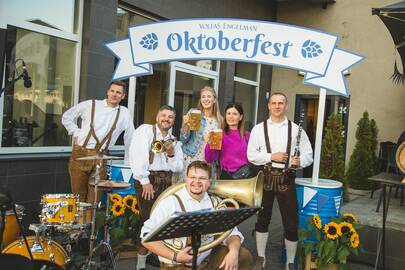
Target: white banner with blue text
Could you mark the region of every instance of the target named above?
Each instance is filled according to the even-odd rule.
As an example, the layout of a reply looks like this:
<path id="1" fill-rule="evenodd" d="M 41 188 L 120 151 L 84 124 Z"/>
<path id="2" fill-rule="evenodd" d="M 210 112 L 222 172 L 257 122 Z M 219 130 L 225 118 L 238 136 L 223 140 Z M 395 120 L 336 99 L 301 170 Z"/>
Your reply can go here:
<path id="1" fill-rule="evenodd" d="M 303 27 L 272 22 L 238 19 L 189 19 L 185 20 L 174 20 L 129 27 L 129 38 L 105 44 L 119 60 L 112 79 L 121 79 L 133 76 L 141 76 L 153 73 L 152 64 L 165 62 L 187 60 L 200 60 L 204 59 L 238 61 L 272 65 L 294 69 L 305 73 L 304 83 L 327 89 L 346 96 L 348 95 L 344 79 L 343 72 L 364 58 L 360 55 L 337 48 L 338 36 L 328 33 Z"/>

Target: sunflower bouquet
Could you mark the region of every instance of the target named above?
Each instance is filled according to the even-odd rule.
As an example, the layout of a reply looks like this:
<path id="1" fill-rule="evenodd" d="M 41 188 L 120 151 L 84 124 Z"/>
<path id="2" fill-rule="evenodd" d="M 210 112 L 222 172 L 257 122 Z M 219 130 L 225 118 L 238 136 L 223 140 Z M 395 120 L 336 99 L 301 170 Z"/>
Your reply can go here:
<path id="1" fill-rule="evenodd" d="M 360 226 L 357 217 L 351 213 L 347 213 L 334 218 L 327 224 L 323 225 L 319 216 L 315 214 L 312 218 L 308 218 L 308 223 L 307 228 L 299 228 L 299 237 L 303 251 L 305 256 L 310 255 L 314 257 L 316 264 L 319 269 L 324 269 L 334 264 L 338 264 L 340 269 L 345 269 L 347 256 L 351 254 L 358 254 L 360 246 L 360 241 L 358 231 Z"/>
<path id="2" fill-rule="evenodd" d="M 134 244 L 138 243 L 139 239 L 139 209 L 138 205 L 137 200 L 133 195 L 127 195 L 123 198 L 120 194 L 115 193 L 109 194 L 111 218 L 110 223 L 110 241 L 112 246 L 115 247 L 119 246 L 121 242 L 125 239 L 131 239 L 131 242 Z M 104 224 L 103 220 L 105 219 L 105 207 L 103 211 L 102 209 L 98 214 L 99 214 L 98 218 L 101 219 L 100 222 L 95 223 L 102 226 Z"/>

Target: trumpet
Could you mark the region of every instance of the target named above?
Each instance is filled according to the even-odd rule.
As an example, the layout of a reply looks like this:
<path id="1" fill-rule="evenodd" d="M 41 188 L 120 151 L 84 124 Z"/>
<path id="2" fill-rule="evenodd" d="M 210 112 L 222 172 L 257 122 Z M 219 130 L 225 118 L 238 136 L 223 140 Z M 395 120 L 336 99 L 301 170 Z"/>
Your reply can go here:
<path id="1" fill-rule="evenodd" d="M 162 153 L 166 151 L 166 149 L 165 145 L 169 143 L 171 143 L 175 144 L 177 141 L 176 137 L 165 140 L 156 140 L 151 143 L 151 149 L 154 154 L 158 154 Z"/>

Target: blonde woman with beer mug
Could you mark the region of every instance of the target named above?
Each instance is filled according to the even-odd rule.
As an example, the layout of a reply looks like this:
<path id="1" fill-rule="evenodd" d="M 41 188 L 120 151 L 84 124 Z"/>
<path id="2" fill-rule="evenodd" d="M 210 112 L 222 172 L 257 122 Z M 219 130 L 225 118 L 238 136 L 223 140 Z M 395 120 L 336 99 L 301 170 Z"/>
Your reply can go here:
<path id="1" fill-rule="evenodd" d="M 218 160 L 221 170 L 220 179 L 240 179 L 253 177 L 258 174 L 258 169 L 254 165 L 250 164 L 247 158 L 247 147 L 250 135 L 246 130 L 245 132 L 243 106 L 239 103 L 229 103 L 225 109 L 225 118 L 222 125 L 223 129 L 222 138 L 213 132 L 211 132 L 210 140 L 205 149 L 205 158 L 208 163 L 212 163 Z M 218 143 L 218 138 L 222 140 Z"/>
<path id="2" fill-rule="evenodd" d="M 183 125 L 180 131 L 180 140 L 182 143 L 182 148 L 184 155 L 184 169 L 193 161 L 198 160 L 205 160 L 205 147 L 208 141 L 210 131 L 216 129 L 220 128 L 222 117 L 219 111 L 219 107 L 215 90 L 209 86 L 205 86 L 200 91 L 200 97 L 198 107 L 198 109 L 191 109 L 187 114 L 183 116 Z"/>

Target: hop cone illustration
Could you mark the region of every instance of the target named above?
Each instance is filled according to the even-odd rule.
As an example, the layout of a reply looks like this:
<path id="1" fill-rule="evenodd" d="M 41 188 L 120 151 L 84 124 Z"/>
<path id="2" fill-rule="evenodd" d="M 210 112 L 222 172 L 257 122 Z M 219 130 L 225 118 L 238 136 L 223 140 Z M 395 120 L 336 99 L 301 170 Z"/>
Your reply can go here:
<path id="1" fill-rule="evenodd" d="M 321 46 L 314 41 L 308 40 L 307 40 L 303 43 L 301 51 L 303 57 L 306 58 L 312 58 L 317 57 L 324 52 L 321 50 Z"/>
<path id="2" fill-rule="evenodd" d="M 150 50 L 154 50 L 157 48 L 158 44 L 158 39 L 155 33 L 149 33 L 151 34 L 147 34 L 143 37 L 142 38 L 139 43 L 142 47 L 147 49 Z"/>

